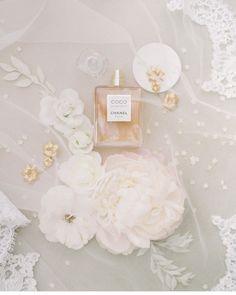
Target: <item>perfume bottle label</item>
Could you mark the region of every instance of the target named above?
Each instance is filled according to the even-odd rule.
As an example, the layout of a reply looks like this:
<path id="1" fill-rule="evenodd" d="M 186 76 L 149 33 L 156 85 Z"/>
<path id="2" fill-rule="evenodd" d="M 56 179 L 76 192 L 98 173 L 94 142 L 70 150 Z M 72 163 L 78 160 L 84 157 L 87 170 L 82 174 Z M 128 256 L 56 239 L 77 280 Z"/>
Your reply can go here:
<path id="1" fill-rule="evenodd" d="M 131 120 L 131 95 L 107 95 L 107 121 L 110 122 L 130 122 Z"/>

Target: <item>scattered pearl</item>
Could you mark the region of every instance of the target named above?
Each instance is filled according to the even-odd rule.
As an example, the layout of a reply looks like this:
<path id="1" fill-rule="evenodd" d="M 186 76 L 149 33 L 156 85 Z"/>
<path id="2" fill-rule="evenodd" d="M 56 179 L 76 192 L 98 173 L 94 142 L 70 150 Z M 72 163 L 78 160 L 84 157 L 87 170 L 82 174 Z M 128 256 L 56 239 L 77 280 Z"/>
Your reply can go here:
<path id="1" fill-rule="evenodd" d="M 187 154 L 187 153 L 184 149 L 181 153 L 182 156 L 186 156 Z"/>
<path id="2" fill-rule="evenodd" d="M 157 127 L 159 126 L 159 122 L 155 121 L 157 122 L 154 122 L 154 126 Z"/>
<path id="3" fill-rule="evenodd" d="M 55 284 L 51 282 L 49 285 L 50 288 L 55 288 Z"/>
<path id="4" fill-rule="evenodd" d="M 65 265 L 69 266 L 71 263 L 69 260 L 65 260 Z"/>
<path id="5" fill-rule="evenodd" d="M 184 66 L 185 70 L 189 70 L 190 68 L 191 67 L 187 64 Z"/>
<path id="6" fill-rule="evenodd" d="M 184 55 L 187 51 L 187 49 L 186 48 L 182 48 L 181 50 L 183 54 L 184 52 Z"/>
<path id="7" fill-rule="evenodd" d="M 210 186 L 206 183 L 204 183 L 203 187 L 204 189 L 208 189 L 209 187 Z"/>
<path id="8" fill-rule="evenodd" d="M 177 157 L 179 156 L 179 152 L 177 150 L 175 153 L 176 158 Z"/>
<path id="9" fill-rule="evenodd" d="M 165 143 L 168 145 L 170 145 L 170 140 L 168 138 L 168 141 L 167 139 Z"/>
<path id="10" fill-rule="evenodd" d="M 32 215 L 35 219 L 36 218 L 38 217 L 37 214 L 37 213 L 33 213 Z"/>
<path id="11" fill-rule="evenodd" d="M 200 113 L 199 112 L 199 110 L 198 109 L 194 109 L 193 113 L 196 114 Z"/>
<path id="12" fill-rule="evenodd" d="M 16 49 L 17 52 L 21 52 L 22 50 L 22 49 L 19 45 Z"/>
<path id="13" fill-rule="evenodd" d="M 226 133 L 228 129 L 225 127 L 223 127 L 222 130 L 225 134 Z"/>
<path id="14" fill-rule="evenodd" d="M 212 159 L 212 164 L 215 165 L 218 163 L 218 160 L 215 158 Z"/>
<path id="15" fill-rule="evenodd" d="M 27 140 L 28 138 L 28 136 L 24 134 L 23 133 L 22 138 L 23 140 Z"/>
<path id="16" fill-rule="evenodd" d="M 202 122 L 198 121 L 197 121 L 197 126 L 200 127 L 204 127 L 205 126 L 205 122 L 200 121 Z"/>
<path id="17" fill-rule="evenodd" d="M 212 166 L 210 165 L 208 165 L 207 170 L 210 171 L 212 170 Z"/>
<path id="18" fill-rule="evenodd" d="M 201 144 L 201 143 L 200 139 L 199 141 L 196 142 L 198 146 L 199 145 Z"/>
<path id="19" fill-rule="evenodd" d="M 205 284 L 201 287 L 205 290 L 208 289 L 208 285 L 206 284 Z"/>
<path id="20" fill-rule="evenodd" d="M 3 93 L 3 99 L 8 99 L 9 95 L 5 93 L 4 95 Z"/>
<path id="21" fill-rule="evenodd" d="M 226 120 L 230 120 L 231 118 L 231 117 L 228 113 L 225 117 Z"/>
<path id="22" fill-rule="evenodd" d="M 193 165 L 193 166 L 197 164 L 199 161 L 200 160 L 199 157 L 193 156 L 191 156 L 190 159 L 191 165 Z"/>
<path id="23" fill-rule="evenodd" d="M 182 130 L 178 130 L 177 133 L 178 135 L 182 135 L 183 133 L 183 131 Z"/>
<path id="24" fill-rule="evenodd" d="M 220 137 L 216 134 L 215 134 L 211 137 L 214 139 L 218 139 Z"/>
<path id="25" fill-rule="evenodd" d="M 17 143 L 18 145 L 22 145 L 24 143 L 23 140 L 18 140 Z"/>
<path id="26" fill-rule="evenodd" d="M 150 128 L 146 129 L 146 134 L 150 135 L 151 134 L 151 130 L 149 129 Z"/>
<path id="27" fill-rule="evenodd" d="M 223 185 L 222 188 L 223 190 L 227 190 L 229 188 L 225 185 Z"/>

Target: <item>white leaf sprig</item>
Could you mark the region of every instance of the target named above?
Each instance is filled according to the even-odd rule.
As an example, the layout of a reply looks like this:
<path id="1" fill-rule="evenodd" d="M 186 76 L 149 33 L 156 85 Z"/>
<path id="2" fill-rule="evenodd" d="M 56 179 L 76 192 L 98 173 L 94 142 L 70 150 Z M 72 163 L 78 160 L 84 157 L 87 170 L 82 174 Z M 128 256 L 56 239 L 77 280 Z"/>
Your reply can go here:
<path id="1" fill-rule="evenodd" d="M 169 238 L 162 242 L 159 242 L 158 245 L 163 248 L 165 248 L 174 252 L 179 253 L 185 253 L 189 251 L 189 247 L 191 242 L 193 241 L 192 235 L 188 232 L 183 235 L 177 234 L 169 237 Z"/>
<path id="2" fill-rule="evenodd" d="M 27 87 L 33 84 L 37 85 L 41 87 L 43 91 L 43 94 L 49 94 L 51 95 L 55 93 L 55 89 L 45 78 L 45 76 L 42 70 L 39 66 L 36 68 L 36 72 L 37 73 L 33 74 L 28 65 L 26 65 L 23 61 L 16 57 L 12 56 L 11 57 L 11 64 L 1 63 L 0 64 L 0 68 L 6 72 L 8 73 L 3 77 L 4 80 L 9 81 L 17 81 L 13 84 L 18 87 Z"/>
<path id="3" fill-rule="evenodd" d="M 187 286 L 192 278 L 194 277 L 194 274 L 190 272 L 186 272 L 186 268 L 177 266 L 173 261 L 165 257 L 164 254 L 158 247 L 154 242 L 151 246 L 151 268 L 152 272 L 156 274 L 162 283 L 166 285 L 170 290 L 173 290 L 177 287 L 178 283 L 184 285 L 182 286 Z"/>
<path id="4" fill-rule="evenodd" d="M 171 259 L 167 258 L 163 252 L 160 248 L 164 248 L 170 251 L 177 253 L 185 253 L 189 251 L 189 247 L 193 239 L 191 234 L 188 232 L 183 235 L 178 234 L 174 235 L 163 241 L 152 242 L 150 250 L 150 267 L 152 272 L 157 275 L 162 284 L 167 286 L 170 290 L 174 290 L 179 283 L 184 286 L 188 286 L 190 282 L 195 276 L 193 273 L 186 271 L 186 267 L 180 267 L 175 264 Z M 145 254 L 150 249 L 141 249 L 137 252 L 137 256 L 141 256 Z"/>

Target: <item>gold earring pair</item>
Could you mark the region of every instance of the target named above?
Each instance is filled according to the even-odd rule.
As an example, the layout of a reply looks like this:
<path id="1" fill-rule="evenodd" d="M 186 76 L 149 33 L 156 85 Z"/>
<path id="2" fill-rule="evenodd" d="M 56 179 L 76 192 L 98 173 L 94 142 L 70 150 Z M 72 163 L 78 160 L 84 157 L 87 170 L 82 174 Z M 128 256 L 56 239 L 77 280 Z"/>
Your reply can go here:
<path id="1" fill-rule="evenodd" d="M 43 150 L 44 160 L 43 159 L 44 167 L 46 168 L 50 168 L 53 164 L 57 155 L 58 149 L 58 145 L 51 143 L 53 142 L 49 142 L 43 146 Z M 31 183 L 35 182 L 38 178 L 40 173 L 37 167 L 34 165 L 27 164 L 22 174 L 23 174 L 23 177 L 26 182 Z"/>
<path id="2" fill-rule="evenodd" d="M 57 155 L 58 149 L 58 145 L 54 144 L 50 142 L 43 146 L 44 164 L 45 168 L 48 168 L 52 166 L 54 162 Z"/>

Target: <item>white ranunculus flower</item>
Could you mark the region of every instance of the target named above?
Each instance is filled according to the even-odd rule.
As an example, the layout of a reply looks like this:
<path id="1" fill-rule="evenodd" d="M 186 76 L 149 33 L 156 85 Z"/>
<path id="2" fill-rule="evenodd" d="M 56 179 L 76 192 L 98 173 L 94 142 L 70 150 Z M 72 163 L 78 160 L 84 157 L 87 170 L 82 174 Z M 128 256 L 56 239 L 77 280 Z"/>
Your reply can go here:
<path id="1" fill-rule="evenodd" d="M 49 126 L 53 126 L 57 130 L 61 132 L 66 135 L 72 134 L 74 130 L 82 124 L 84 119 L 83 110 L 84 112 L 84 106 L 83 101 L 79 98 L 78 93 L 74 90 L 69 88 L 63 90 L 60 95 L 59 98 L 51 96 L 47 96 L 43 98 L 40 103 L 40 120 L 44 125 Z"/>
<path id="2" fill-rule="evenodd" d="M 178 185 L 176 180 L 174 174 L 155 157 L 148 155 L 126 154 L 128 155 L 117 155 L 109 156 L 105 163 L 105 174 L 100 180 L 93 195 L 98 226 L 96 238 L 100 245 L 114 254 L 129 254 L 136 248 L 150 248 L 150 240 L 159 240 L 164 239 L 171 235 L 181 223 L 184 210 L 184 193 Z"/>
<path id="3" fill-rule="evenodd" d="M 74 132 L 71 136 L 68 137 L 69 144 L 69 148 L 73 154 L 75 154 L 79 152 L 86 153 L 88 153 L 92 151 L 93 147 L 93 127 L 90 121 L 86 116 L 84 119 L 84 121 L 78 130 Z"/>
<path id="4" fill-rule="evenodd" d="M 91 206 L 89 198 L 85 195 L 78 195 L 71 189 L 63 185 L 59 185 L 50 189 L 42 198 L 41 203 L 41 208 L 39 214 L 39 227 L 49 241 L 54 242 L 59 242 L 72 249 L 79 249 L 88 243 L 89 240 L 93 238 L 96 232 L 96 220 L 92 206 Z"/>
<path id="5" fill-rule="evenodd" d="M 61 181 L 73 189 L 77 192 L 92 192 L 92 191 L 103 174 L 104 169 L 101 163 L 101 157 L 99 153 L 95 152 L 92 152 L 88 154 L 78 153 L 70 157 L 67 161 L 61 164 L 58 170 L 58 176 Z"/>

